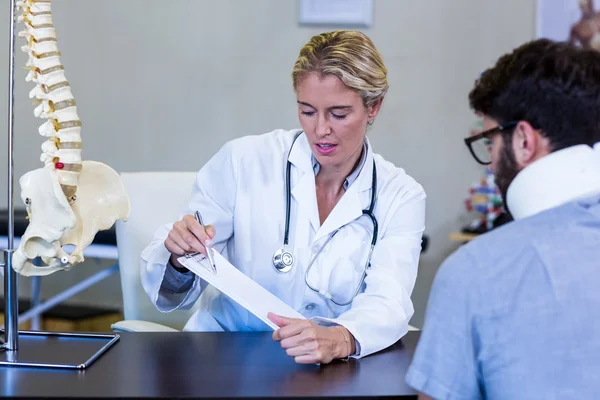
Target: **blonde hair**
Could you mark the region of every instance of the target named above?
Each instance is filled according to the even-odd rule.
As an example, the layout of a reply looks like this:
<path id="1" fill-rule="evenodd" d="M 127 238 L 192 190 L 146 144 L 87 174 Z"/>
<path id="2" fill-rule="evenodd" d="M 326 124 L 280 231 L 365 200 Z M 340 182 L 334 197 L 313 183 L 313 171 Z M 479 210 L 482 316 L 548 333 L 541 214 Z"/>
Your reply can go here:
<path id="1" fill-rule="evenodd" d="M 357 91 L 363 100 L 364 105 L 368 107 L 376 103 L 384 96 L 388 88 L 387 71 L 380 54 L 369 37 L 358 31 L 341 30 L 319 34 L 312 37 L 308 43 L 303 46 L 293 68 L 292 77 L 295 92 L 301 80 L 309 73 L 316 72 L 322 75 L 333 75 L 337 77 L 348 87 Z"/>

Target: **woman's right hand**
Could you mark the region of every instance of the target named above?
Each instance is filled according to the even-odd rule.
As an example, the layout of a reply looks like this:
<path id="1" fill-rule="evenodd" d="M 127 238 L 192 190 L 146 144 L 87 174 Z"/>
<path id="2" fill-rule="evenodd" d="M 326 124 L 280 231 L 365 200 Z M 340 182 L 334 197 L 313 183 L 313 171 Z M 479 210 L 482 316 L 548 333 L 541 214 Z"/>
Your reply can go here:
<path id="1" fill-rule="evenodd" d="M 216 231 L 212 225 L 207 225 L 205 231 L 193 215 L 188 214 L 183 217 L 183 219 L 173 224 L 173 227 L 169 233 L 164 243 L 166 248 L 171 254 L 170 263 L 177 268 L 184 268 L 177 259 L 186 254 L 199 252 L 207 256 L 205 245 L 209 246 L 214 238 Z"/>

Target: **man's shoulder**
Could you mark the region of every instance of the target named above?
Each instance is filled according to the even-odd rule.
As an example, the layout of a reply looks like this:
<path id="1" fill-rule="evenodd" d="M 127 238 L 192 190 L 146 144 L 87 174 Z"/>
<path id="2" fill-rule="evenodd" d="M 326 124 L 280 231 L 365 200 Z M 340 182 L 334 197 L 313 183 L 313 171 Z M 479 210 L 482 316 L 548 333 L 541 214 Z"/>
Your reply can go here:
<path id="1" fill-rule="evenodd" d="M 525 245 L 536 238 L 531 236 L 535 233 L 537 238 L 544 235 L 544 233 L 549 232 L 549 228 L 556 228 L 557 222 L 563 220 L 566 215 L 570 212 L 569 205 L 562 205 L 525 218 L 514 220 L 495 229 L 483 235 L 472 242 L 480 246 L 489 244 L 489 242 L 500 241 L 509 243 L 513 245 L 517 242 Z"/>
<path id="2" fill-rule="evenodd" d="M 565 210 L 557 208 L 520 220 L 514 220 L 477 237 L 459 248 L 455 253 L 461 258 L 468 258 L 474 270 L 468 272 L 473 273 L 479 270 L 485 271 L 491 268 L 499 268 L 509 260 L 514 260 L 526 253 L 535 252 L 538 245 L 545 242 L 545 238 L 553 233 L 556 229 L 556 224 Z"/>
<path id="3" fill-rule="evenodd" d="M 565 206 L 560 206 L 523 219 L 512 221 L 479 236 L 463 246 L 458 250 L 466 253 L 473 260 L 473 264 L 479 269 L 487 270 L 512 265 L 521 257 L 529 257 L 537 252 L 540 245 L 556 239 L 558 230 L 565 240 L 569 240 L 568 231 L 569 227 L 561 222 L 569 219 L 569 208 Z"/>
<path id="4" fill-rule="evenodd" d="M 585 252 L 590 253 L 588 241 L 582 239 L 582 235 L 592 234 L 600 237 L 597 225 L 590 224 L 586 213 L 582 213 L 576 203 L 569 203 L 526 218 L 510 222 L 482 235 L 460 247 L 444 260 L 435 277 L 446 286 L 457 288 L 452 290 L 465 290 L 471 292 L 476 288 L 479 293 L 486 292 L 486 288 L 499 287 L 504 283 L 516 282 L 525 274 L 530 273 L 536 266 L 543 266 L 565 257 L 578 257 Z M 582 231 L 582 226 L 587 227 L 587 231 Z"/>

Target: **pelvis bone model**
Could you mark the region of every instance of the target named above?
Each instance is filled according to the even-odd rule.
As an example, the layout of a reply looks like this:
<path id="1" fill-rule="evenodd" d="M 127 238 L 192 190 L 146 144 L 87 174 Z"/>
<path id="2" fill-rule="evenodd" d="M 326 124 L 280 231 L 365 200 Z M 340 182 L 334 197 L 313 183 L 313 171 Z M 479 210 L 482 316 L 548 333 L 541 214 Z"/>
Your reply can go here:
<path id="1" fill-rule="evenodd" d="M 100 162 L 82 161 L 81 121 L 78 117 L 76 104 L 59 58 L 56 35 L 53 25 L 50 0 L 24 0 L 17 3 L 20 12 L 19 21 L 27 28 L 18 34 L 28 42 L 22 49 L 30 55 L 26 67 L 30 71 L 25 80 L 34 82 L 35 86 L 29 96 L 39 103 L 34 112 L 35 116 L 47 120 L 39 127 L 39 133 L 48 139 L 43 143 L 41 157 L 44 167 L 28 172 L 20 179 L 21 197 L 27 209 L 29 224 L 13 257 L 13 269 L 23 276 L 45 275 L 68 269 L 84 260 L 83 251 L 93 240 L 98 231 L 108 229 L 119 219 L 124 221 L 129 217 L 130 205 L 126 190 L 118 174 L 110 167 Z M 74 250 L 69 254 L 64 250 L 63 245 L 74 245 Z M 37 266 L 32 262 L 39 256 L 45 265 Z"/>

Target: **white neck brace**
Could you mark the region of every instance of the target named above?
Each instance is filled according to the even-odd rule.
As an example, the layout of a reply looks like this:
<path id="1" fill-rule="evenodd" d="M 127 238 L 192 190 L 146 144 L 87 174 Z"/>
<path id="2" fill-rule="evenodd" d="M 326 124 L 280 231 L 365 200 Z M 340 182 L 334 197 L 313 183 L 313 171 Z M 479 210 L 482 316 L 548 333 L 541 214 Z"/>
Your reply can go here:
<path id="1" fill-rule="evenodd" d="M 508 208 L 514 219 L 521 219 L 575 200 L 596 194 L 600 194 L 600 141 L 592 148 L 585 145 L 577 145 L 554 152 L 537 160 L 519 172 L 508 188 L 506 203 Z"/>

